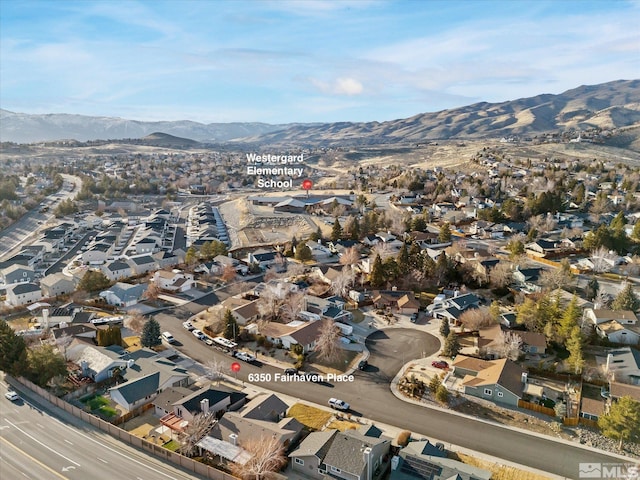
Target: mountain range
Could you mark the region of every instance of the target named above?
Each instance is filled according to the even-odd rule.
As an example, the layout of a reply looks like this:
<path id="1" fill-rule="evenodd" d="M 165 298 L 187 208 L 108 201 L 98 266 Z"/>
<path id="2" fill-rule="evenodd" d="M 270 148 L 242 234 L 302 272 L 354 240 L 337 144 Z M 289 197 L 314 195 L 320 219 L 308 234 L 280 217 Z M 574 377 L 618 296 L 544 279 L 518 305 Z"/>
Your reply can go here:
<path id="1" fill-rule="evenodd" d="M 62 114 L 26 114 L 0 110 L 0 140 L 25 143 L 67 139 L 82 141 L 102 139 L 140 138 L 158 132 L 206 143 L 236 143 L 298 145 L 302 146 L 321 145 L 359 145 L 417 143 L 428 140 L 490 138 L 518 135 L 532 136 L 543 133 L 595 127 L 606 129 L 640 126 L 640 80 L 619 80 L 597 85 L 581 86 L 557 95 L 549 94 L 497 103 L 482 102 L 463 107 L 436 112 L 419 114 L 409 118 L 382 122 L 351 122 L 273 125 L 261 123 L 216 123 L 206 124 L 190 121 L 145 122 L 118 118 Z"/>

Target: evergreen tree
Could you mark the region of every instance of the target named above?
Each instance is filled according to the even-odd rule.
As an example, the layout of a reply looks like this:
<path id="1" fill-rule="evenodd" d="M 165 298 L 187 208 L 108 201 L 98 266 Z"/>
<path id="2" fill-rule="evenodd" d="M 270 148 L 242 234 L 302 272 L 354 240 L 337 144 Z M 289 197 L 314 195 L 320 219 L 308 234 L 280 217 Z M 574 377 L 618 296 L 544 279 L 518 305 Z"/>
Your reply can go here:
<path id="1" fill-rule="evenodd" d="M 623 442 L 637 439 L 640 434 L 640 402 L 635 401 L 631 396 L 624 396 L 612 403 L 608 413 L 599 417 L 598 424 L 604 436 L 619 441 L 618 449 L 622 449 Z"/>
<path id="2" fill-rule="evenodd" d="M 573 329 L 569 338 L 566 342 L 566 347 L 570 354 L 567 360 L 567 364 L 571 367 L 575 374 L 581 373 L 585 363 L 583 351 L 583 339 L 580 327 L 576 326 Z"/>
<path id="3" fill-rule="evenodd" d="M 192 246 L 188 248 L 188 249 L 185 256 L 185 262 L 189 265 L 193 265 L 198 259 L 198 253 L 194 246 Z"/>
<path id="4" fill-rule="evenodd" d="M 238 332 L 238 327 L 237 322 L 230 309 L 225 310 L 224 323 L 224 327 L 223 336 L 228 339 L 236 339 Z"/>
<path id="5" fill-rule="evenodd" d="M 89 292 L 94 292 L 102 290 L 106 288 L 110 285 L 110 281 L 103 272 L 99 271 L 92 270 L 88 270 L 82 278 L 78 285 L 78 290 L 83 290 Z"/>
<path id="6" fill-rule="evenodd" d="M 429 384 L 428 387 L 431 392 L 431 393 L 435 395 L 437 391 L 442 384 L 441 379 L 439 375 L 434 375 L 431 379 Z"/>
<path id="7" fill-rule="evenodd" d="M 456 356 L 459 352 L 461 348 L 457 336 L 454 332 L 450 332 L 446 339 L 445 344 L 443 350 L 443 356 L 452 358 Z"/>
<path id="8" fill-rule="evenodd" d="M 45 387 L 51 379 L 57 376 L 67 376 L 66 362 L 63 356 L 56 351 L 53 345 L 45 344 L 44 345 L 29 349 L 28 352 L 28 360 L 29 366 L 27 376 L 30 380 L 41 387 Z"/>
<path id="9" fill-rule="evenodd" d="M 639 243 L 640 243 L 640 221 L 636 221 L 636 222 L 632 231 L 631 237 L 634 242 Z"/>
<path id="10" fill-rule="evenodd" d="M 378 287 L 383 285 L 385 280 L 384 275 L 384 270 L 383 263 L 379 254 L 375 257 L 369 277 L 370 284 L 374 287 Z"/>
<path id="11" fill-rule="evenodd" d="M 443 243 L 450 242 L 452 237 L 450 225 L 447 221 L 440 228 L 438 238 L 438 242 Z"/>
<path id="12" fill-rule="evenodd" d="M 585 289 L 585 295 L 587 299 L 591 301 L 596 298 L 600 290 L 599 283 L 595 275 L 589 280 Z"/>
<path id="13" fill-rule="evenodd" d="M 296 247 L 295 258 L 296 259 L 302 262 L 309 261 L 313 259 L 313 255 L 310 248 L 305 243 L 301 243 Z"/>
<path id="14" fill-rule="evenodd" d="M 446 339 L 450 333 L 450 327 L 449 322 L 447 318 L 443 318 L 440 325 L 439 332 L 444 339 Z"/>
<path id="15" fill-rule="evenodd" d="M 119 326 L 114 325 L 110 325 L 107 329 L 98 329 L 96 340 L 98 345 L 104 347 L 114 345 L 122 346 L 122 341 L 121 330 Z"/>
<path id="16" fill-rule="evenodd" d="M 404 275 L 408 274 L 410 270 L 409 255 L 407 244 L 404 242 L 396 258 L 396 261 L 399 274 Z"/>
<path id="17" fill-rule="evenodd" d="M 640 301 L 634 291 L 631 283 L 626 282 L 622 289 L 618 294 L 614 300 L 612 304 L 612 309 L 617 311 L 628 310 L 635 312 L 640 309 Z"/>
<path id="18" fill-rule="evenodd" d="M 576 327 L 581 316 L 581 310 L 577 302 L 577 297 L 574 295 L 571 301 L 562 314 L 558 328 L 558 334 L 560 341 L 564 341 L 570 337 L 573 331 L 574 327 Z"/>
<path id="19" fill-rule="evenodd" d="M 13 329 L 8 324 L 5 320 L 0 320 L 0 370 L 12 375 L 17 376 L 24 375 L 28 367 L 27 354 L 27 348 L 23 337 L 16 334 Z"/>
<path id="20" fill-rule="evenodd" d="M 336 218 L 333 224 L 331 235 L 330 239 L 334 242 L 342 238 L 342 228 L 338 218 Z"/>
<path id="21" fill-rule="evenodd" d="M 441 384 L 438 388 L 436 392 L 435 397 L 437 401 L 445 405 L 448 401 L 450 396 L 449 392 L 445 386 Z"/>
<path id="22" fill-rule="evenodd" d="M 141 343 L 143 347 L 152 347 L 157 346 L 161 344 L 161 337 L 160 326 L 158 322 L 154 318 L 150 318 L 144 324 L 141 336 Z"/>

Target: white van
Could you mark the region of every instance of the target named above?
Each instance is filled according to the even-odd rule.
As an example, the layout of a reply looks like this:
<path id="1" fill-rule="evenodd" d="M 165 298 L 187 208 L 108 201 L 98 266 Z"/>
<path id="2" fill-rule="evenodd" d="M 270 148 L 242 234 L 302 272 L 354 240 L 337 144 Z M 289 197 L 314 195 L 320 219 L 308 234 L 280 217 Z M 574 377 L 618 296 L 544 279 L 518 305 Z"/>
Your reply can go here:
<path id="1" fill-rule="evenodd" d="M 166 341 L 167 343 L 171 344 L 175 343 L 175 339 L 170 332 L 166 331 L 161 334 L 162 339 Z"/>

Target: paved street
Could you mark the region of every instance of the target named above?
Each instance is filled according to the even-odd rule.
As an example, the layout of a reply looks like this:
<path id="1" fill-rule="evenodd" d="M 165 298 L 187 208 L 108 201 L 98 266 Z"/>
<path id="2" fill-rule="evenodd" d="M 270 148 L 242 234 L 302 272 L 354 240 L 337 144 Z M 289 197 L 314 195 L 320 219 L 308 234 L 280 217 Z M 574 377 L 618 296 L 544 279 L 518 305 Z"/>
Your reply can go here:
<path id="1" fill-rule="evenodd" d="M 55 408 L 51 410 L 27 397 L 24 392 L 19 392 L 26 400 L 11 402 L 3 396 L 7 390 L 4 384 L 0 389 L 0 410 L 2 414 L 0 421 L 0 477 L 7 479 L 26 478 L 30 479 L 113 480 L 173 479 L 177 480 L 202 478 L 188 472 L 184 472 L 151 456 L 130 447 L 125 444 Z"/>
<path id="2" fill-rule="evenodd" d="M 405 429 L 455 445 L 567 478 L 576 478 L 580 462 L 599 462 L 612 463 L 621 462 L 616 457 L 584 449 L 575 444 L 557 442 L 544 437 L 533 435 L 523 430 L 511 429 L 472 418 L 453 414 L 443 410 L 433 409 L 400 400 L 391 393 L 389 384 L 404 362 L 423 356 L 429 356 L 439 349 L 439 340 L 426 332 L 405 328 L 390 328 L 375 333 L 368 338 L 367 345 L 371 353 L 369 359 L 370 367 L 365 371 L 356 371 L 354 383 L 337 383 L 330 385 L 307 383 L 264 383 L 260 385 L 293 397 L 316 403 L 325 403 L 331 396 L 343 399 L 352 405 L 352 414 Z M 168 315 L 156 318 L 160 321 L 162 330 L 170 330 L 181 344 L 178 348 L 199 362 L 205 363 L 210 360 L 215 359 L 229 365 L 233 360 L 227 355 L 207 346 L 182 327 L 181 322 Z M 246 381 L 248 373 L 274 373 L 283 371 L 270 365 L 254 366 L 241 362 L 241 369 L 236 378 Z"/>

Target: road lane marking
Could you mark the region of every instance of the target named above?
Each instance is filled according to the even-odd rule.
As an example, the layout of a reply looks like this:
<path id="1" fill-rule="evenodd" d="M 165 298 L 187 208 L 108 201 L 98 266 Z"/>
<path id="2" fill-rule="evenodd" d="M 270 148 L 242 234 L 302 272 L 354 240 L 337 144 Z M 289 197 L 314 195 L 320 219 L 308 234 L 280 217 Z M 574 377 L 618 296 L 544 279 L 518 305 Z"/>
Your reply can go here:
<path id="1" fill-rule="evenodd" d="M 101 458 L 97 457 L 97 459 L 106 464 L 107 464 L 109 463 L 105 460 Z"/>
<path id="2" fill-rule="evenodd" d="M 37 439 L 7 419 L 6 421 L 15 428 L 22 433 L 31 439 L 44 447 L 53 453 L 58 455 L 79 468 L 80 464 L 68 458 Z"/>
<path id="3" fill-rule="evenodd" d="M 70 441 L 66 439 L 63 440 L 70 445 L 72 445 L 74 444 Z"/>
<path id="4" fill-rule="evenodd" d="M 33 462 L 37 464 L 46 470 L 50 472 L 59 478 L 65 480 L 69 480 L 69 479 L 38 460 L 9 441 L 5 437 L 0 437 L 0 440 L 19 452 L 28 458 Z"/>

